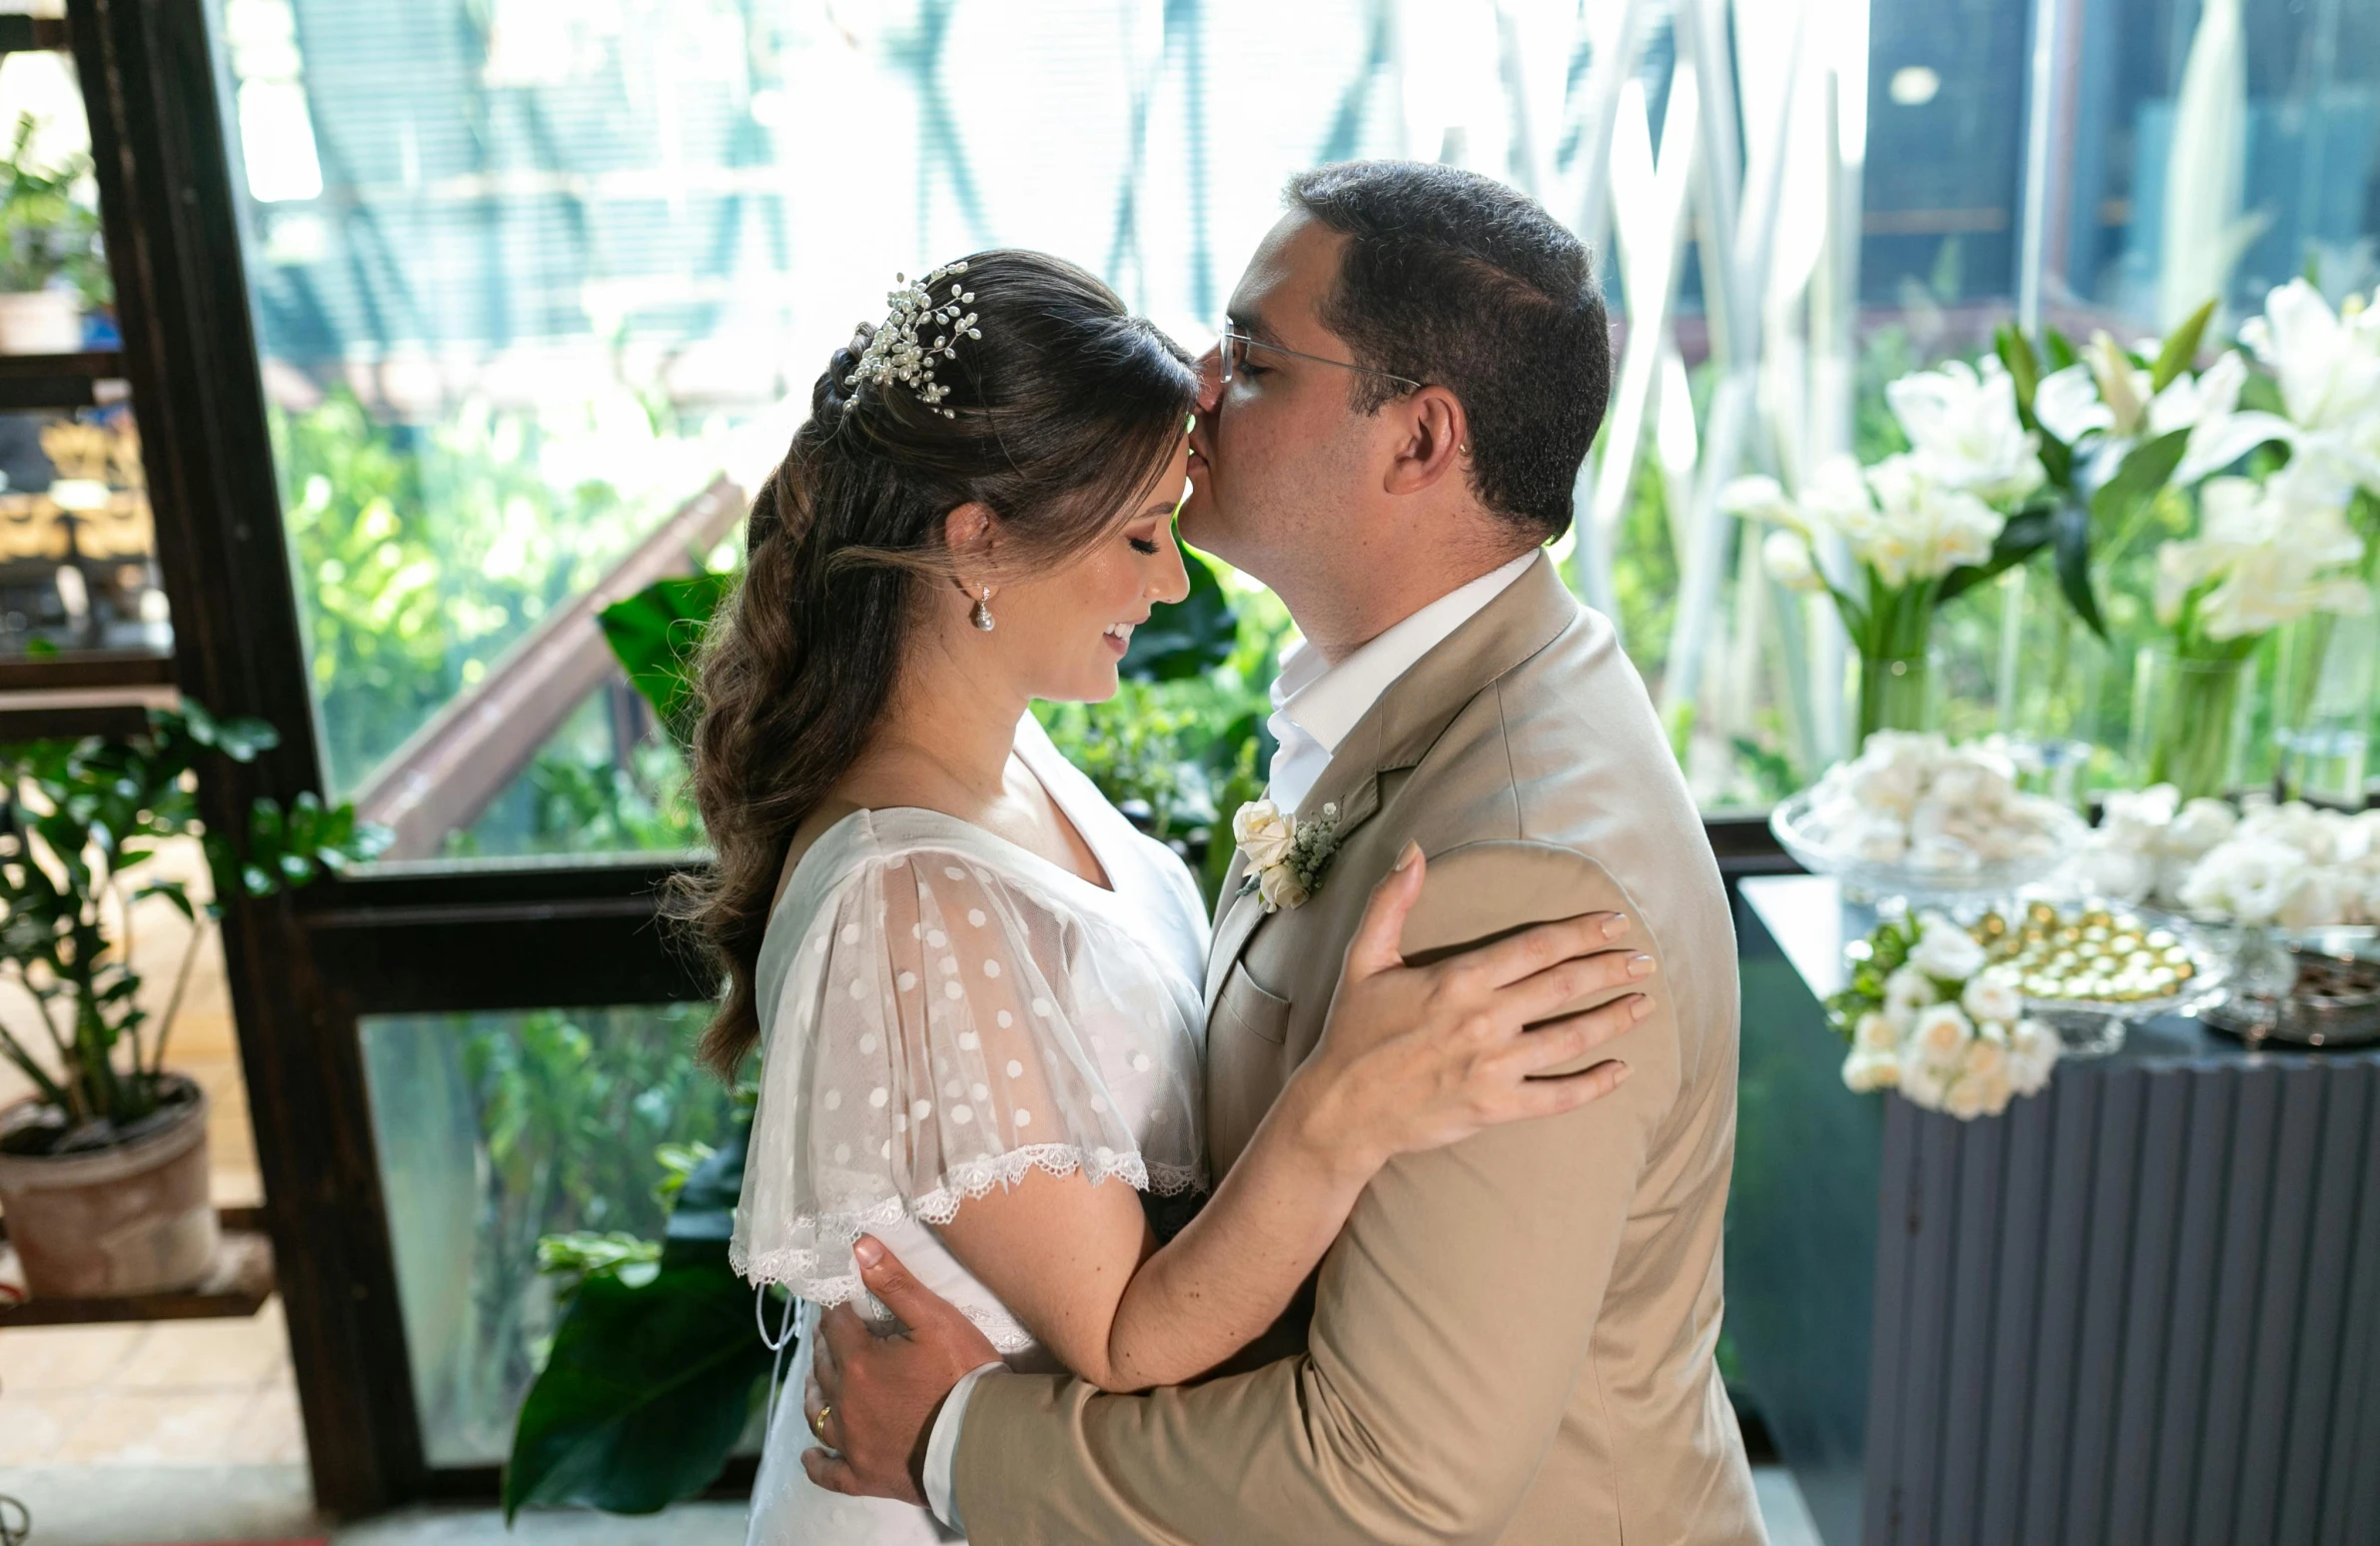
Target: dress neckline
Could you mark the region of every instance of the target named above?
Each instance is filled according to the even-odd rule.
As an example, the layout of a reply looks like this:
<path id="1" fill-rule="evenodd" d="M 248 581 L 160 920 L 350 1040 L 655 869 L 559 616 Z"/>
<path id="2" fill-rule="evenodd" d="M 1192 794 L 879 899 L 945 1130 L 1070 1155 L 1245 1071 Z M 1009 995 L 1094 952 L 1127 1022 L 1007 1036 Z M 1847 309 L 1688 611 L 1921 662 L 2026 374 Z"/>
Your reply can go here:
<path id="1" fill-rule="evenodd" d="M 858 828 L 882 839 L 883 818 L 894 818 L 893 824 L 943 828 L 946 833 L 988 847 L 1039 881 L 1052 882 L 1103 907 L 1117 900 L 1120 856 L 1109 841 L 1097 816 L 1108 812 L 1087 810 L 1080 801 L 1081 788 L 1097 789 L 1060 756 L 1030 712 L 1021 723 L 1013 750 L 1037 780 L 1059 813 L 1073 828 L 1110 882 L 1104 886 L 975 822 L 932 807 L 912 805 L 861 806 L 838 819 L 816 837 L 795 864 L 771 910 L 771 918 L 803 890 L 806 874 L 823 853 L 839 851 Z M 834 863 L 838 876 L 844 865 Z"/>

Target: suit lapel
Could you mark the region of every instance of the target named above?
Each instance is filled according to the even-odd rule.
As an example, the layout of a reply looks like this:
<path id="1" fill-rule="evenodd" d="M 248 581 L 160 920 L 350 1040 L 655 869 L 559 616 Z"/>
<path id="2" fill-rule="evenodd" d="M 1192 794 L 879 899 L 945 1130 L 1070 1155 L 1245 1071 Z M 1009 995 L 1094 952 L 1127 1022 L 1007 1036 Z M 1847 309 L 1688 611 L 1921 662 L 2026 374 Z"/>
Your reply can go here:
<path id="1" fill-rule="evenodd" d="M 1345 738 L 1298 811 L 1299 819 L 1314 820 L 1327 802 L 1338 807 L 1338 831 L 1342 840 L 1379 811 L 1381 774 L 1416 766 L 1459 712 L 1488 685 L 1549 644 L 1578 618 L 1579 608 L 1548 560 L 1542 557 L 1536 565 L 1391 685 Z M 1237 895 L 1245 877 L 1245 855 L 1236 855 L 1224 881 L 1206 974 L 1205 1009 L 1211 1017 L 1221 986 L 1268 916 L 1256 894 Z M 1326 872 L 1325 886 L 1337 878 Z"/>

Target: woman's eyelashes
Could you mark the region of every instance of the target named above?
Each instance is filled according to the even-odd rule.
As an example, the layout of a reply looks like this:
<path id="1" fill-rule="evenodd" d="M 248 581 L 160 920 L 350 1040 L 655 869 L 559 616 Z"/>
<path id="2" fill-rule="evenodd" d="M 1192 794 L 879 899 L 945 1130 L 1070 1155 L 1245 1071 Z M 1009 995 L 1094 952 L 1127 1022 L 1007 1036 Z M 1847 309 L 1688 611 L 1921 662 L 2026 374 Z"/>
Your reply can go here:
<path id="1" fill-rule="evenodd" d="M 1153 539 L 1145 539 L 1132 537 L 1127 540 L 1134 551 L 1144 556 L 1154 556 L 1159 550 L 1158 543 Z"/>

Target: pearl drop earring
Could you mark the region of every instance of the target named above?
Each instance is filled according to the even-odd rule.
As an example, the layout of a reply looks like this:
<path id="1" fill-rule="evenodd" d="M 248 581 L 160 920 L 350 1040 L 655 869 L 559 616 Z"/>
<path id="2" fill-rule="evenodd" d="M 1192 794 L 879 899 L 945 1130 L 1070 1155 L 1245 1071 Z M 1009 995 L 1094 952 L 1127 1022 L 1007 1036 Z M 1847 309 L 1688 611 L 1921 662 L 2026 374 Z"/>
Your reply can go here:
<path id="1" fill-rule="evenodd" d="M 991 588 L 984 586 L 971 612 L 971 620 L 974 627 L 981 632 L 991 632 L 996 626 L 988 605 Z"/>

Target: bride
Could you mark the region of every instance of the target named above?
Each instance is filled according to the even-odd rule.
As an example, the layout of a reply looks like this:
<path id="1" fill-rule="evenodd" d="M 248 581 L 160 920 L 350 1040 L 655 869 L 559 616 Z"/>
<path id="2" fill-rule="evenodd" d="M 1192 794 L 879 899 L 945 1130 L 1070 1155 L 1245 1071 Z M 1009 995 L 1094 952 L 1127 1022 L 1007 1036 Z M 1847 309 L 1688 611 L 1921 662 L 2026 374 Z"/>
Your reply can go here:
<path id="1" fill-rule="evenodd" d="M 783 1284 L 798 1301 L 790 1402 L 776 1406 L 752 1500 L 752 1542 L 880 1545 L 948 1539 L 921 1506 L 837 1495 L 811 1483 L 798 1456 L 815 1441 L 798 1407 L 819 1309 L 861 1297 L 853 1250 L 882 1240 L 924 1285 L 964 1310 L 1014 1368 L 1068 1370 L 1111 1390 L 1179 1383 L 1212 1368 L 1270 1326 L 1323 1255 L 1371 1175 L 1395 1153 L 1451 1143 L 1489 1124 L 1574 1108 L 1612 1087 L 1618 1064 L 1570 1079 L 1529 1079 L 1627 1028 L 1648 1006 L 1640 993 L 1524 1033 L 1523 1027 L 1634 974 L 1598 919 L 1551 925 L 1461 959 L 1465 976 L 1395 962 L 1397 928 L 1420 883 L 1416 849 L 1376 896 L 1324 1037 L 1242 1157 L 1184 1228 L 1165 1230 L 1206 1189 L 1200 1096 L 1206 918 L 1187 867 L 1138 832 L 1058 754 L 1028 710 L 1031 699 L 1107 700 L 1136 625 L 1187 591 L 1172 533 L 1198 376 L 1184 352 L 1086 272 L 1036 252 L 983 252 L 891 294 L 892 315 L 836 353 L 801 429 L 749 515 L 745 580 L 705 658 L 694 780 L 718 860 L 687 909 L 731 987 L 701 1046 L 708 1065 L 730 1076 L 757 1045 L 766 1051 L 731 1259 L 752 1282 Z M 1354 975 L 1394 973 L 1400 992 L 1354 992 Z"/>

